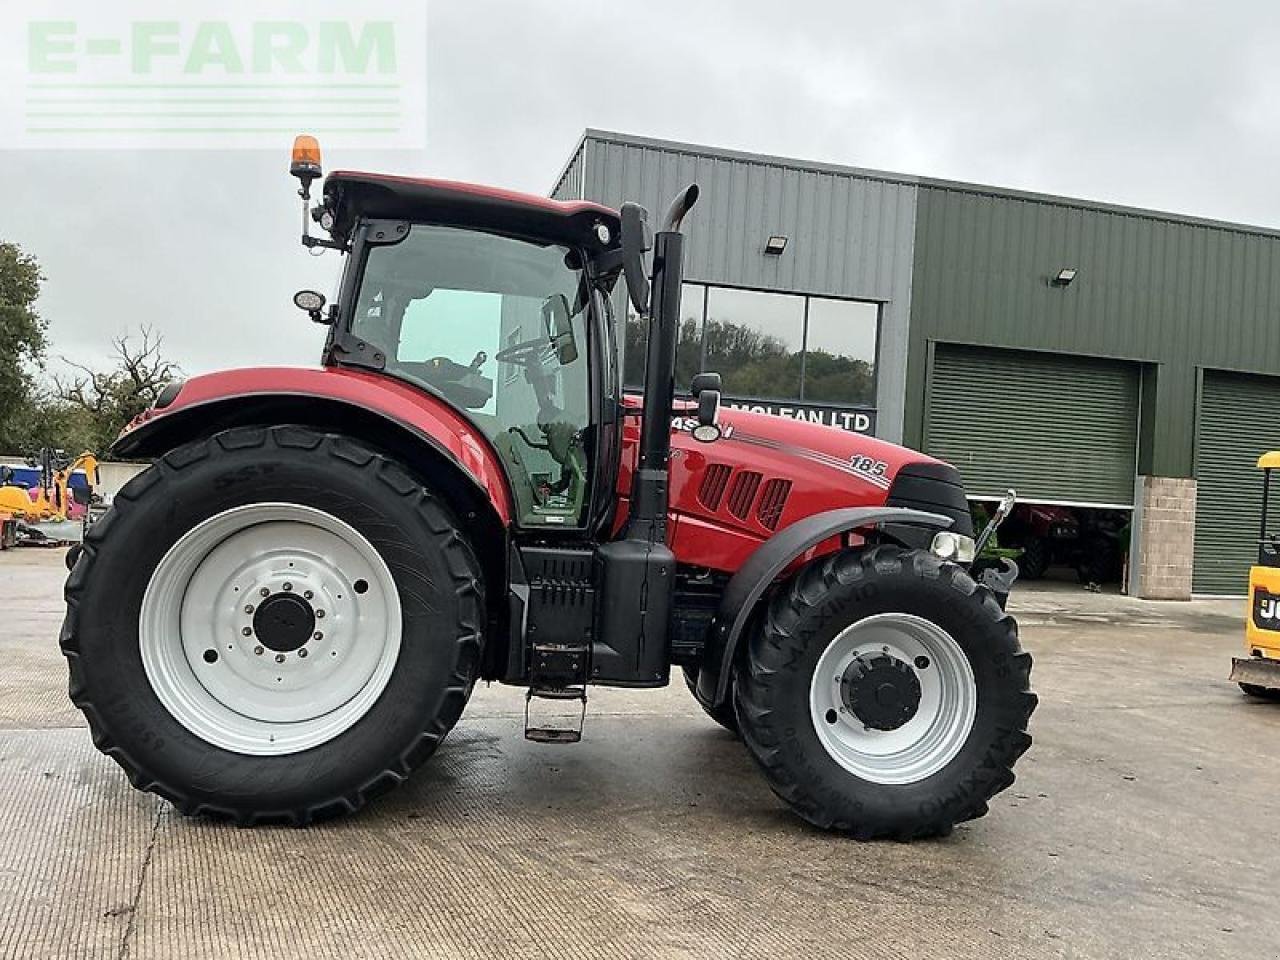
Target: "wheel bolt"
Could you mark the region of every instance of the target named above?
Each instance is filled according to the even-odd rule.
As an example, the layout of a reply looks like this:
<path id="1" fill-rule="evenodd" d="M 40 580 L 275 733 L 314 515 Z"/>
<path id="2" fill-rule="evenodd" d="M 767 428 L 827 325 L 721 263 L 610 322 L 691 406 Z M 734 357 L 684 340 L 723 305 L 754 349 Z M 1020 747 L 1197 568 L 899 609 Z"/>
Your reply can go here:
<path id="1" fill-rule="evenodd" d="M 322 640 L 324 636 L 322 632 L 317 631 L 313 635 L 313 640 L 318 641 Z"/>
<path id="2" fill-rule="evenodd" d="M 242 635 L 247 637 L 252 635 L 253 632 L 251 627 L 247 626 L 242 629 Z"/>
<path id="3" fill-rule="evenodd" d="M 284 663 L 286 659 L 285 655 L 282 653 L 278 653 L 275 658 L 276 663 Z"/>
<path id="4" fill-rule="evenodd" d="M 305 647 L 298 649 L 297 654 L 299 658 L 306 658 L 308 655 L 308 651 Z"/>
<path id="5" fill-rule="evenodd" d="M 310 600 L 315 596 L 311 590 L 308 590 L 303 593 L 305 599 Z"/>
<path id="6" fill-rule="evenodd" d="M 325 615 L 325 611 L 323 609 L 319 609 L 315 611 L 315 615 L 318 619 L 322 619 Z"/>
<path id="7" fill-rule="evenodd" d="M 270 591 L 267 587 L 262 587 L 259 592 L 261 597 L 267 597 L 270 595 Z"/>
<path id="8" fill-rule="evenodd" d="M 286 582 L 282 585 L 282 589 L 287 592 L 292 590 L 292 585 L 290 582 Z"/>
<path id="9" fill-rule="evenodd" d="M 246 605 L 244 608 L 244 614 L 252 614 L 254 611 L 254 607 L 251 605 Z"/>
<path id="10" fill-rule="evenodd" d="M 930 665 L 930 661 L 928 657 L 922 655 L 916 657 L 914 661 L 915 668 L 922 670 L 927 669 Z"/>
<path id="11" fill-rule="evenodd" d="M 254 654 L 260 656 L 264 653 L 264 648 L 260 645 L 254 647 Z"/>

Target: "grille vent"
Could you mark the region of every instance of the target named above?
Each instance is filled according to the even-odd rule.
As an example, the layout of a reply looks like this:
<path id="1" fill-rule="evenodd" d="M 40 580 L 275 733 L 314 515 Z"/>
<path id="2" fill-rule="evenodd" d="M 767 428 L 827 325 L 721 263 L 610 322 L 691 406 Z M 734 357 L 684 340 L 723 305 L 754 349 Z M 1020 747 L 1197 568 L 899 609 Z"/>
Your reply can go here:
<path id="1" fill-rule="evenodd" d="M 708 509 L 714 511 L 720 507 L 732 471 L 728 465 L 712 463 L 706 467 L 698 493 L 699 502 Z"/>
<path id="2" fill-rule="evenodd" d="M 776 529 L 784 509 L 792 485 L 790 481 L 782 479 L 771 479 L 765 485 L 758 504 L 756 514 L 759 521 L 763 526 L 771 530 Z"/>
<path id="3" fill-rule="evenodd" d="M 728 508 L 731 514 L 739 519 L 746 519 L 749 513 L 762 479 L 762 474 L 752 471 L 741 471 L 734 476 L 728 495 Z"/>

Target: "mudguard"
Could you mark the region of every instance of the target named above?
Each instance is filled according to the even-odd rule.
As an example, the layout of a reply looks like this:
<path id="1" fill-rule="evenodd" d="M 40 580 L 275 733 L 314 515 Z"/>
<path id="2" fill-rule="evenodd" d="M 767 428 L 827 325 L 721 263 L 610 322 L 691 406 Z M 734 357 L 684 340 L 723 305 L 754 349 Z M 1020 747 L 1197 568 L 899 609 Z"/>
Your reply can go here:
<path id="1" fill-rule="evenodd" d="M 153 408 L 143 413 L 126 428 L 111 449 L 115 457 L 155 458 L 190 440 L 235 426 L 289 422 L 340 432 L 382 446 L 428 476 L 452 484 L 483 512 L 489 512 L 504 529 L 512 522 L 512 498 L 498 454 L 480 432 L 439 397 L 388 377 L 342 368 L 246 368 L 200 376 L 166 388 Z"/>
<path id="2" fill-rule="evenodd" d="M 707 645 L 696 691 L 697 697 L 705 706 L 714 707 L 723 704 L 727 695 L 734 657 L 742 634 L 760 598 L 784 570 L 809 550 L 837 535 L 884 524 L 926 527 L 941 530 L 949 528 L 954 522 L 951 517 L 905 508 L 881 507 L 853 507 L 813 514 L 785 528 L 758 547 L 728 582 L 715 617 L 708 632 Z"/>

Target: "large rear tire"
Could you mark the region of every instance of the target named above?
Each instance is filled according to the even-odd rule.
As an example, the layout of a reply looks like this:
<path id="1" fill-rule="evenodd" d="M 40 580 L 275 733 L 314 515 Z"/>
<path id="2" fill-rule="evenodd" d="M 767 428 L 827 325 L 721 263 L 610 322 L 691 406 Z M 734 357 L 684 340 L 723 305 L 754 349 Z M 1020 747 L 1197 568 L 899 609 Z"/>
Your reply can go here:
<path id="1" fill-rule="evenodd" d="M 95 744 L 120 764 L 136 787 L 158 793 L 186 814 L 213 814 L 243 823 L 299 823 L 360 808 L 371 797 L 400 782 L 431 754 L 458 720 L 473 684 L 483 647 L 483 594 L 478 562 L 449 509 L 400 466 L 347 438 L 285 426 L 234 429 L 173 451 L 123 488 L 107 516 L 91 527 L 66 585 L 67 613 L 60 642 L 69 662 L 71 699 L 87 716 Z"/>
<path id="2" fill-rule="evenodd" d="M 890 837 L 902 840 L 948 833 L 956 823 L 984 815 L 989 798 L 1014 783 L 1013 764 L 1032 742 L 1026 728 L 1037 701 L 1029 689 L 1030 656 L 1019 649 L 1015 624 L 987 589 L 975 583 L 963 569 L 923 552 L 883 546 L 864 551 L 844 551 L 812 562 L 778 590 L 749 640 L 747 655 L 737 667 L 738 719 L 742 737 L 775 793 L 809 823 L 864 839 Z"/>

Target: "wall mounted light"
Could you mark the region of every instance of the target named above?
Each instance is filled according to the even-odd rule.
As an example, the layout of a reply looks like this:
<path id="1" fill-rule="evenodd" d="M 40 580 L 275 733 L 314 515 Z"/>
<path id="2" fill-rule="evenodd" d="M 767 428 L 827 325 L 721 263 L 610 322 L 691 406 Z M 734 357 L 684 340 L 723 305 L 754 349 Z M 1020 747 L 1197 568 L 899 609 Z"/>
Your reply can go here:
<path id="1" fill-rule="evenodd" d="M 1070 285 L 1076 277 L 1078 272 L 1077 268 L 1062 268 L 1051 281 L 1052 285 L 1060 287 L 1065 287 Z"/>
<path id="2" fill-rule="evenodd" d="M 779 256 L 784 252 L 788 243 L 788 237 L 784 235 L 773 235 L 768 238 L 764 248 L 764 254 L 772 256 Z"/>

